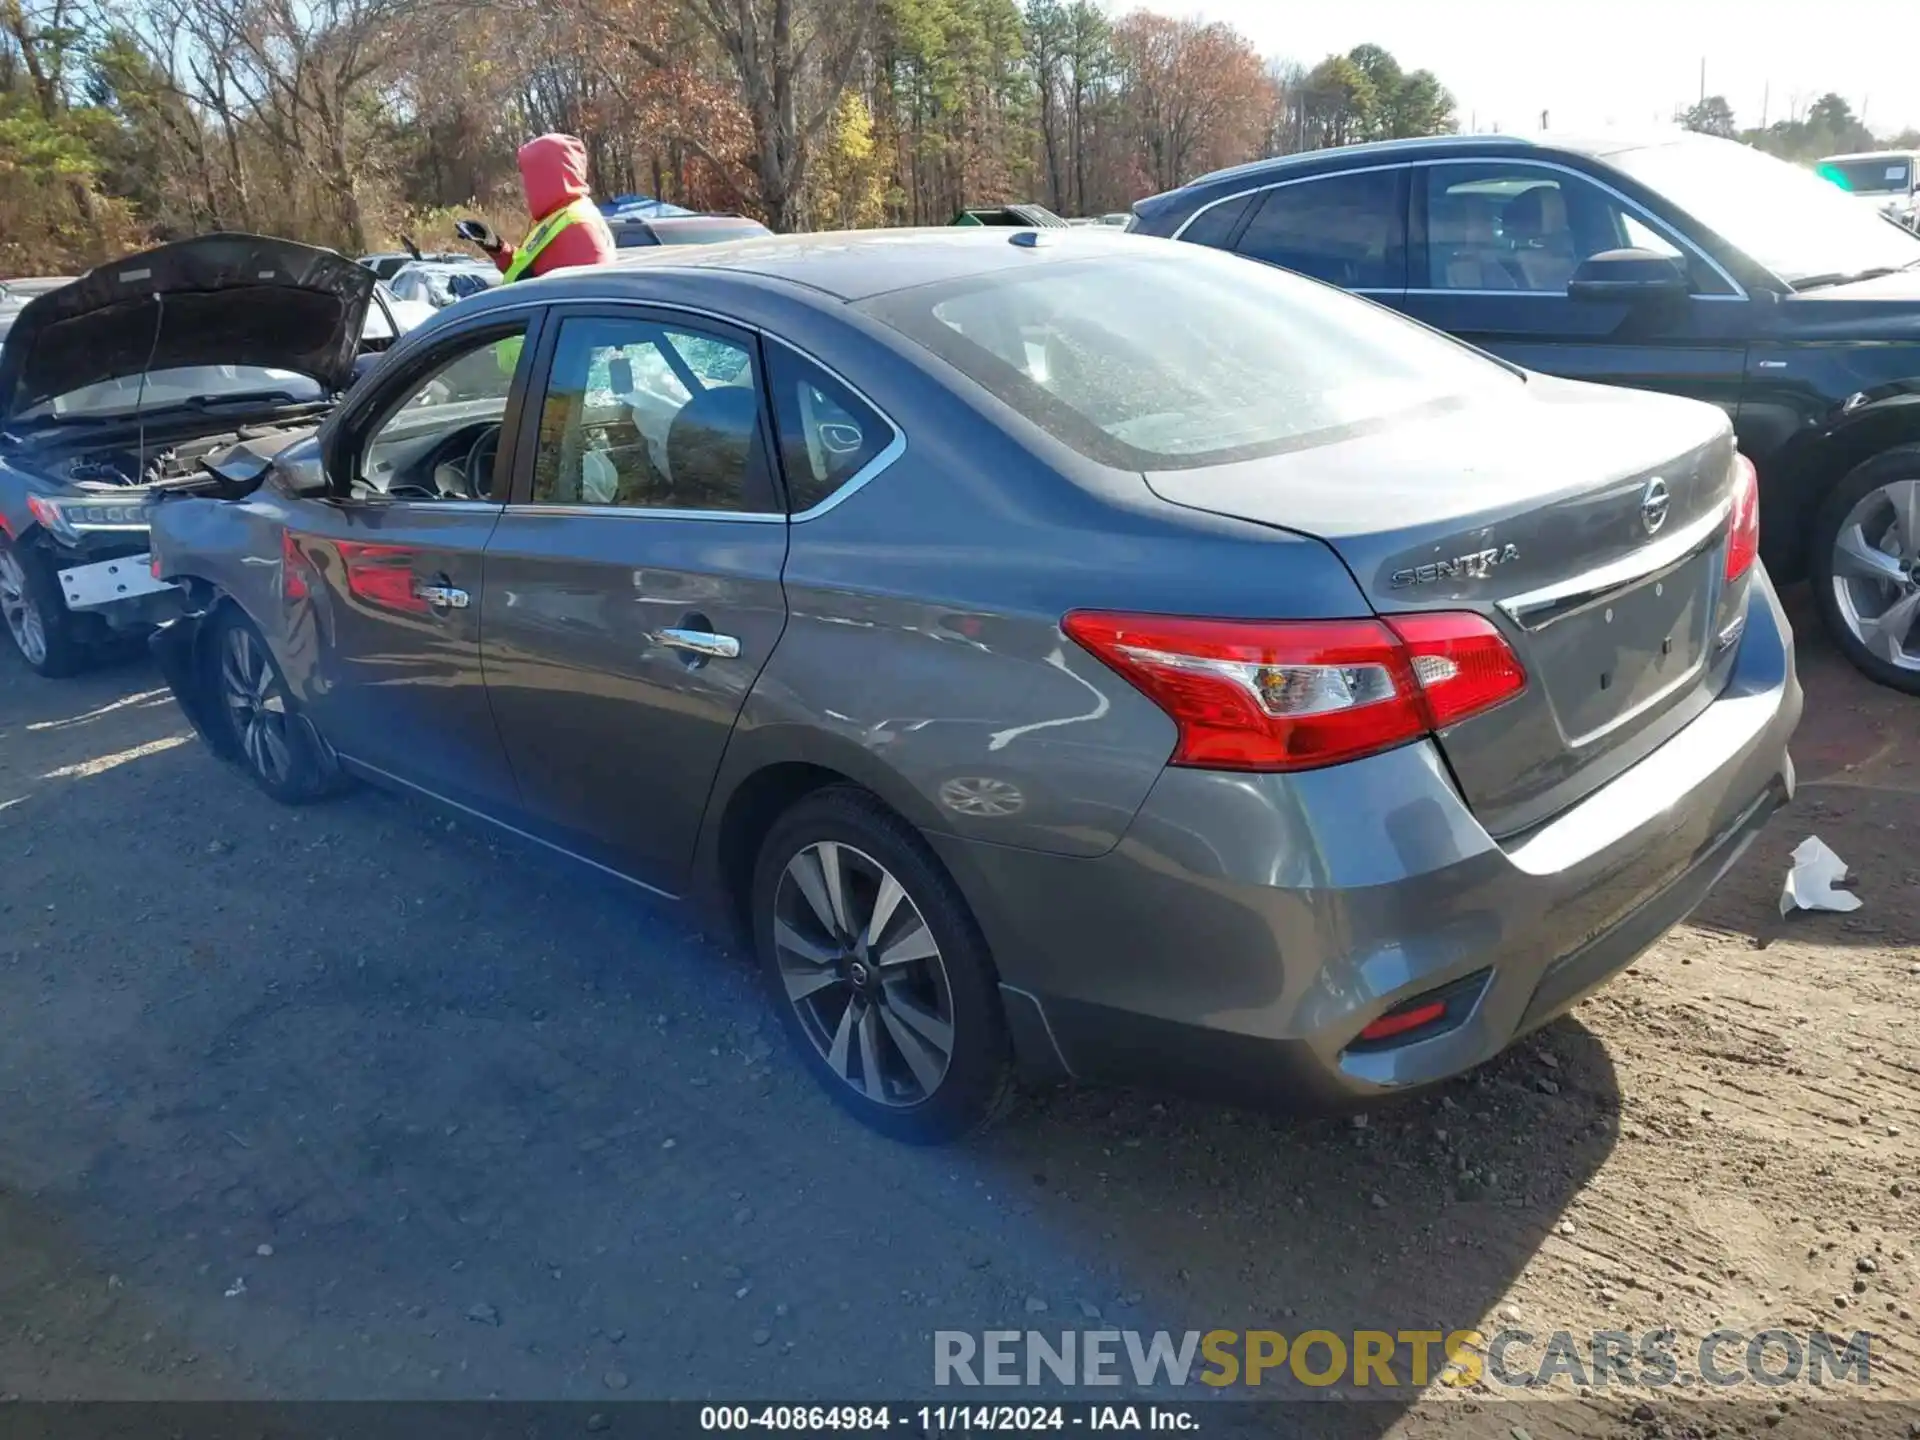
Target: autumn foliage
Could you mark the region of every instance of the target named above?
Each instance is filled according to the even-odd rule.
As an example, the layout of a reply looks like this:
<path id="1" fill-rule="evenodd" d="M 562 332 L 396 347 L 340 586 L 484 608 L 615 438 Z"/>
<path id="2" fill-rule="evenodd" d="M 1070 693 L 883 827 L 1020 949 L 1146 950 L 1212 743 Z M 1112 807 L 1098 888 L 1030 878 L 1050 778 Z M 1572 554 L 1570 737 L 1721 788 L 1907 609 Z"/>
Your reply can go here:
<path id="1" fill-rule="evenodd" d="M 526 225 L 512 156 L 527 135 L 563 129 L 586 141 L 597 194 L 655 194 L 693 208 L 751 213 L 782 229 L 948 222 L 961 205 L 1035 199 L 1065 214 L 1100 215 L 1207 170 L 1267 153 L 1369 134 L 1451 128 L 1451 100 L 1431 75 L 1401 76 L 1385 51 L 1369 46 L 1310 71 L 1265 61 L 1231 26 L 1137 10 L 1114 17 L 1094 0 L 0 0 L 0 273 L 75 269 L 147 240 L 233 227 L 279 233 L 359 252 L 410 237 L 424 248 L 451 247 L 453 218 L 477 213 L 511 236 Z"/>

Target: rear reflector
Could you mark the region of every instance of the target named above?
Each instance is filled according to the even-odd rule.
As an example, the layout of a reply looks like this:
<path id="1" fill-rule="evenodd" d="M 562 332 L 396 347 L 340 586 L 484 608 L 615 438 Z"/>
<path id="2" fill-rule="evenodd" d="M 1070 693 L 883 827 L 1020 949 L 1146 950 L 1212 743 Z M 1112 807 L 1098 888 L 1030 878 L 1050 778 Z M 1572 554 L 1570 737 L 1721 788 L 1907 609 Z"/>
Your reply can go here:
<path id="1" fill-rule="evenodd" d="M 1361 620 L 1296 622 L 1223 620 L 1074 611 L 1061 622 L 1066 633 L 1159 705 L 1176 723 L 1179 737 L 1170 763 L 1188 767 L 1261 771 L 1300 770 L 1334 764 L 1403 745 L 1511 699 L 1525 689 L 1526 675 L 1498 628 L 1477 614 L 1454 612 Z"/>
<path id="2" fill-rule="evenodd" d="M 1357 1037 L 1364 1041 L 1376 1041 L 1388 1039 L 1425 1026 L 1445 1016 L 1447 1007 L 1442 1001 L 1434 1001 L 1383 1016 L 1362 1029 Z"/>
<path id="3" fill-rule="evenodd" d="M 1751 569 L 1759 553 L 1760 529 L 1757 473 L 1751 461 L 1742 454 L 1735 452 L 1735 480 L 1725 572 L 1727 581 L 1738 580 Z"/>

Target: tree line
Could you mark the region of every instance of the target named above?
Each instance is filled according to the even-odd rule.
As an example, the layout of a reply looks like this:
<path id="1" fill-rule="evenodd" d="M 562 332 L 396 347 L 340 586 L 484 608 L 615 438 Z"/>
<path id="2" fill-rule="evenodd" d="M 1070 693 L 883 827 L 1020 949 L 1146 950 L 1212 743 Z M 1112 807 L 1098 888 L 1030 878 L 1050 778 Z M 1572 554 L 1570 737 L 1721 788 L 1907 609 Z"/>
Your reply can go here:
<path id="1" fill-rule="evenodd" d="M 1685 110 L 1679 118 L 1687 130 L 1740 140 L 1781 158 L 1806 164 L 1830 155 L 1870 151 L 1883 148 L 1920 151 L 1920 129 L 1911 128 L 1881 140 L 1855 115 L 1847 99 L 1831 91 L 1812 103 L 1805 113 L 1760 126 L 1742 128 L 1724 95 L 1711 95 Z"/>
<path id="2" fill-rule="evenodd" d="M 751 213 L 779 230 L 948 222 L 960 206 L 1034 199 L 1068 215 L 1099 215 L 1209 170 L 1263 155 L 1455 128 L 1454 100 L 1439 79 L 1370 44 L 1310 67 L 1267 60 L 1232 26 L 1138 9 L 1115 17 L 1094 0 L 0 0 L 0 273 L 66 272 L 148 242 L 224 228 L 273 232 L 358 253 L 409 237 L 427 249 L 449 245 L 453 217 L 476 212 L 512 236 L 525 226 L 513 153 L 528 135 L 562 129 L 587 143 L 596 194 L 646 193 L 695 208 Z"/>

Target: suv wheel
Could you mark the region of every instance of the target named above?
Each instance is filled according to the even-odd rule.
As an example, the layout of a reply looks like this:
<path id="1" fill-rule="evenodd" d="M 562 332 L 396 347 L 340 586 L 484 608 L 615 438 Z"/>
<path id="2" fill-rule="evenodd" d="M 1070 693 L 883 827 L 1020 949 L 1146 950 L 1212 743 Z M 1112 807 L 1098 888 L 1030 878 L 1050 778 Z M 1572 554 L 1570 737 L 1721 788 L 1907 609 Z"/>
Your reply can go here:
<path id="1" fill-rule="evenodd" d="M 250 621 L 229 605 L 214 621 L 205 656 L 205 678 L 212 724 L 221 727 L 225 748 L 263 791 L 284 804 L 303 804 L 336 790 L 340 780 L 338 768 L 309 723 L 294 709 L 289 689 L 263 638 Z"/>
<path id="2" fill-rule="evenodd" d="M 32 549 L 18 547 L 0 533 L 0 617 L 14 645 L 30 669 L 44 677 L 55 678 L 73 675 L 86 666 L 87 652 L 72 635 L 68 613 L 61 596 L 56 576 Z"/>
<path id="3" fill-rule="evenodd" d="M 1847 658 L 1874 681 L 1911 694 L 1920 694 L 1920 446 L 1903 446 L 1874 457 L 1853 470 L 1820 507 L 1815 532 L 1815 588 L 1824 621 Z"/>
<path id="4" fill-rule="evenodd" d="M 987 947 L 953 883 L 913 828 L 863 791 L 837 786 L 806 797 L 776 823 L 762 847 L 754 878 L 752 906 L 756 947 L 784 1022 L 808 1064 L 840 1103 L 876 1130 L 912 1143 L 941 1143 L 982 1129 L 1003 1114 L 1013 1096 L 1014 1066 Z"/>

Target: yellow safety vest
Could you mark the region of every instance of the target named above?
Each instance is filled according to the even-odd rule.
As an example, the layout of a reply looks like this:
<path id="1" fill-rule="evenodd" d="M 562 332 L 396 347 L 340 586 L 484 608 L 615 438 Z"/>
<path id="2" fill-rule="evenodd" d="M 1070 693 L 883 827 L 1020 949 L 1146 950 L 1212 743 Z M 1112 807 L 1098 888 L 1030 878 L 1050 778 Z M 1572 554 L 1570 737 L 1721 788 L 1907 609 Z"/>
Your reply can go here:
<path id="1" fill-rule="evenodd" d="M 598 217 L 599 212 L 592 202 L 584 198 L 579 198 L 551 213 L 536 224 L 516 252 L 515 257 L 504 274 L 503 283 L 511 283 L 521 278 L 556 237 L 572 224 L 585 223 Z"/>
<path id="2" fill-rule="evenodd" d="M 513 260 L 505 272 L 502 283 L 509 284 L 523 277 L 545 249 L 568 227 L 598 217 L 599 213 L 591 201 L 581 197 L 552 212 L 536 224 L 517 249 Z M 515 336 L 497 343 L 495 347 L 496 360 L 502 374 L 511 377 L 517 367 L 522 347 L 522 337 Z"/>

